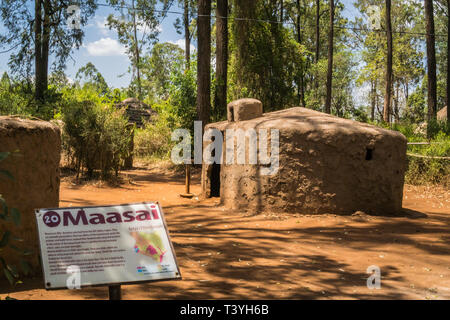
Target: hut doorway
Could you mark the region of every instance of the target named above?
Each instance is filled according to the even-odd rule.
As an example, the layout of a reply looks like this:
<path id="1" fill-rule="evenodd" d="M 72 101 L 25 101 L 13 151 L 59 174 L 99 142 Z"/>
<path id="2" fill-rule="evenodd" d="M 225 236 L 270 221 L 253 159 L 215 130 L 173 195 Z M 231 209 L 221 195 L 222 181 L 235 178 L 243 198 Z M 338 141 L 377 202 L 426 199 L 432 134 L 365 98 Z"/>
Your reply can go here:
<path id="1" fill-rule="evenodd" d="M 213 162 L 210 175 L 210 197 L 220 197 L 220 177 L 221 165 Z"/>

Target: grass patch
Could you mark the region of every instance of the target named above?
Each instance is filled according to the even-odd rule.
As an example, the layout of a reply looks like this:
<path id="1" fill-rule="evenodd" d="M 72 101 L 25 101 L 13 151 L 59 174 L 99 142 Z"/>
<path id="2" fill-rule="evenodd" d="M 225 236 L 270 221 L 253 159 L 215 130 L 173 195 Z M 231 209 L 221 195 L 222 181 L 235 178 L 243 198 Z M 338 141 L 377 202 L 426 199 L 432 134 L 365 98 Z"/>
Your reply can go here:
<path id="1" fill-rule="evenodd" d="M 450 187 L 450 159 L 445 159 L 450 157 L 450 126 L 443 122 L 434 123 L 428 128 L 424 128 L 416 125 L 408 124 L 394 124 L 392 129 L 400 132 L 405 135 L 409 143 L 414 142 L 424 142 L 430 144 L 416 145 L 408 145 L 407 151 L 408 155 L 408 169 L 405 176 L 405 182 L 414 185 L 439 184 L 445 187 Z M 428 134 L 430 138 L 427 138 L 427 130 L 429 130 Z"/>

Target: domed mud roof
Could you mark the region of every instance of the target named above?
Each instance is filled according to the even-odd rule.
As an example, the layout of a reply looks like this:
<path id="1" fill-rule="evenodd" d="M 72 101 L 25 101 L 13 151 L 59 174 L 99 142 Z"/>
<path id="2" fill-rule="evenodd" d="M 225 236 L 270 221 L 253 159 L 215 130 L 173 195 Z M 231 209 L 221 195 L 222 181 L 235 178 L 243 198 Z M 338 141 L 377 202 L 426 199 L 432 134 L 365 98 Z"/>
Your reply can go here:
<path id="1" fill-rule="evenodd" d="M 374 136 L 389 136 L 403 139 L 407 139 L 402 134 L 396 131 L 384 129 L 376 126 L 348 119 L 341 118 L 324 113 L 301 107 L 296 107 L 287 109 L 263 114 L 262 116 L 249 120 L 241 121 L 225 121 L 208 124 L 205 128 L 216 128 L 222 131 L 229 129 L 279 129 L 281 134 L 291 132 L 309 135 L 316 135 L 320 138 L 328 137 L 334 140 L 340 135 L 347 135 L 360 134 Z"/>

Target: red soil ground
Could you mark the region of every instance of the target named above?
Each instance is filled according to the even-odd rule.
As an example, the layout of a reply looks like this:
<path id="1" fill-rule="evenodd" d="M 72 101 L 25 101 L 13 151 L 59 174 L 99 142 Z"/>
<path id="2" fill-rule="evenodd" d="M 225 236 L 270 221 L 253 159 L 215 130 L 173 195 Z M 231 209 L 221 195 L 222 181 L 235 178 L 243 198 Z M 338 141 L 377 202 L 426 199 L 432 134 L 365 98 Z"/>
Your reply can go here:
<path id="1" fill-rule="evenodd" d="M 450 299 L 450 191 L 439 187 L 417 187 L 406 185 L 404 193 L 404 212 L 397 217 L 371 216 L 361 213 L 349 216 L 296 214 L 292 215 L 272 213 L 253 215 L 247 213 L 226 211 L 217 204 L 218 199 L 201 200 L 180 198 L 179 194 L 184 192 L 184 176 L 157 168 L 151 169 L 138 169 L 124 172 L 125 183 L 117 187 L 97 184 L 76 185 L 67 178 L 61 184 L 60 206 L 115 204 L 144 201 L 161 201 L 184 280 L 137 285 L 122 286 L 123 299 Z M 23 283 L 12 289 L 3 279 L 0 283 L 0 299 L 9 296 L 18 299 L 108 299 L 107 287 L 85 288 L 81 290 L 45 291 L 42 287 L 42 278 L 25 279 Z M 370 290 L 366 286 L 366 268 L 372 264 L 381 268 L 381 289 Z M 192 193 L 200 193 L 199 179 L 197 175 L 193 180 Z"/>

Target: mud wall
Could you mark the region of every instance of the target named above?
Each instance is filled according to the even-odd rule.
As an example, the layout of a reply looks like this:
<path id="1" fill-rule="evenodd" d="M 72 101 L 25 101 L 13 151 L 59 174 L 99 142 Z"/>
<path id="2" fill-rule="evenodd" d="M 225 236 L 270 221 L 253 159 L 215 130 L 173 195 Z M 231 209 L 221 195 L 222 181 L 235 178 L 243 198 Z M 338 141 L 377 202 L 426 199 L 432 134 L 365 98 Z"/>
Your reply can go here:
<path id="1" fill-rule="evenodd" d="M 388 214 L 398 212 L 402 206 L 403 183 L 406 166 L 406 144 L 383 136 L 373 141 L 364 136 L 354 137 L 343 137 L 328 145 L 321 139 L 316 139 L 293 132 L 284 131 L 280 136 L 280 163 L 278 172 L 272 176 L 260 175 L 260 166 L 248 165 L 221 165 L 221 185 L 227 186 L 221 189 L 221 201 L 227 207 L 233 209 L 274 210 L 285 212 L 350 214 L 359 210 L 369 213 Z M 368 150 L 367 145 L 373 146 Z"/>
<path id="2" fill-rule="evenodd" d="M 15 227 L 13 223 L 8 223 L 8 228 L 18 237 L 23 238 L 24 242 L 13 242 L 17 247 L 26 248 L 32 250 L 32 255 L 24 257 L 38 270 L 40 263 L 37 231 L 34 210 L 38 208 L 59 207 L 59 187 L 60 183 L 59 166 L 61 147 L 60 129 L 56 125 L 43 121 L 37 121 L 6 117 L 0 117 L 0 152 L 8 151 L 12 153 L 8 158 L 0 163 L 0 169 L 8 170 L 13 176 L 15 180 L 11 180 L 0 177 L 0 192 L 10 208 L 17 208 L 21 214 L 21 226 Z M 19 259 L 17 252 L 10 249 L 7 249 L 0 254 L 11 263 L 18 263 Z M 6 225 L 0 220 L 0 231 L 2 235 Z"/>

